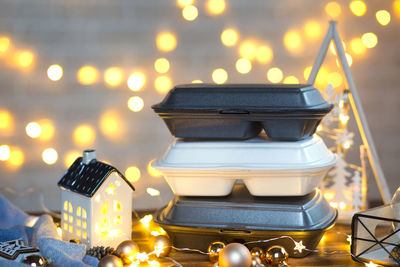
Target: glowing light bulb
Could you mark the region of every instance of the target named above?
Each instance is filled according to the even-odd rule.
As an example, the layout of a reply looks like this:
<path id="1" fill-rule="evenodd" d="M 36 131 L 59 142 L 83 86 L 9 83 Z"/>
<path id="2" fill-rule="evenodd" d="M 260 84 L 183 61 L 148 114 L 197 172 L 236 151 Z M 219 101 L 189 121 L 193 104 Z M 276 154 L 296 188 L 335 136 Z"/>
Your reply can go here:
<path id="1" fill-rule="evenodd" d="M 103 134 L 109 138 L 119 140 L 122 136 L 124 132 L 124 126 L 119 114 L 115 111 L 113 110 L 109 110 L 107 111 L 106 111 L 101 115 L 99 125 L 100 123 L 100 129 Z"/>
<path id="2" fill-rule="evenodd" d="M 0 148 L 0 161 L 5 161 L 9 159 L 10 157 L 10 152 L 11 154 L 10 147 L 7 145 L 1 145 Z"/>
<path id="3" fill-rule="evenodd" d="M 163 74 L 169 71 L 170 67 L 170 65 L 169 61 L 165 58 L 159 58 L 155 61 L 154 65 L 154 69 L 155 67 L 156 72 Z"/>
<path id="4" fill-rule="evenodd" d="M 73 164 L 75 160 L 81 156 L 81 153 L 77 151 L 68 151 L 64 159 L 64 165 L 67 169 L 68 168 Z"/>
<path id="5" fill-rule="evenodd" d="M 368 33 L 363 34 L 361 38 L 364 45 L 368 48 L 372 48 L 376 46 L 378 42 L 378 38 L 377 37 L 374 33 L 370 32 Z"/>
<path id="6" fill-rule="evenodd" d="M 224 69 L 220 68 L 216 69 L 215 69 L 212 74 L 212 79 L 215 83 L 220 84 L 222 84 L 226 82 L 228 78 L 228 74 Z"/>
<path id="7" fill-rule="evenodd" d="M 235 29 L 231 28 L 226 28 L 221 34 L 221 42 L 226 46 L 231 47 L 229 46 L 234 46 L 237 42 L 239 38 L 239 34 Z"/>
<path id="8" fill-rule="evenodd" d="M 11 151 L 10 156 L 7 162 L 8 162 L 9 166 L 13 168 L 17 168 L 21 166 L 24 162 L 24 154 L 22 150 L 19 148 L 15 147 L 11 149 Z"/>
<path id="9" fill-rule="evenodd" d="M 299 80 L 294 76 L 288 76 L 284 79 L 283 83 L 288 84 L 298 84 L 299 82 Z"/>
<path id="10" fill-rule="evenodd" d="M 207 13 L 211 14 L 212 15 L 218 15 L 224 12 L 226 5 L 225 0 L 208 0 L 206 3 L 206 9 Z"/>
<path id="11" fill-rule="evenodd" d="M 134 96 L 134 97 L 129 98 L 128 103 L 128 107 L 131 111 L 136 112 L 137 112 L 141 111 L 144 107 L 144 102 L 142 98 L 138 96 Z"/>
<path id="12" fill-rule="evenodd" d="M 63 70 L 61 66 L 56 64 L 49 66 L 49 68 L 47 70 L 47 75 L 49 79 L 53 81 L 57 81 L 61 79 L 63 75 Z"/>
<path id="13" fill-rule="evenodd" d="M 6 110 L 0 110 L 0 130 L 4 132 L 5 131 L 10 130 L 12 127 L 13 129 L 13 119 L 10 113 Z"/>
<path id="14" fill-rule="evenodd" d="M 147 172 L 153 177 L 158 177 L 162 176 L 162 173 L 156 169 L 152 167 L 152 163 L 156 160 L 154 159 L 150 161 L 147 166 Z"/>
<path id="15" fill-rule="evenodd" d="M 239 48 L 239 53 L 242 58 L 246 58 L 250 60 L 254 59 L 256 56 L 257 47 L 255 42 L 250 40 L 245 40 L 247 41 L 242 42 Z"/>
<path id="16" fill-rule="evenodd" d="M 177 0 L 177 4 L 181 7 L 186 7 L 184 6 L 191 5 L 193 2 L 193 0 Z"/>
<path id="17" fill-rule="evenodd" d="M 47 119 L 43 119 L 39 121 L 39 123 L 41 128 L 41 132 L 39 136 L 39 139 L 45 141 L 51 140 L 54 135 L 55 129 L 55 128 L 52 121 Z"/>
<path id="18" fill-rule="evenodd" d="M 247 74 L 252 69 L 252 65 L 250 61 L 249 60 L 245 58 L 241 58 L 236 61 L 236 69 L 239 73 L 243 74 Z"/>
<path id="19" fill-rule="evenodd" d="M 122 68 L 114 67 L 110 67 L 106 69 L 104 73 L 104 80 L 107 86 L 111 87 L 111 88 L 119 86 L 122 82 L 123 78 L 123 73 L 121 69 Z"/>
<path id="20" fill-rule="evenodd" d="M 129 89 L 135 92 L 139 91 L 142 89 L 146 82 L 146 76 L 141 72 L 135 72 L 129 76 L 127 83 Z"/>
<path id="21" fill-rule="evenodd" d="M 174 34 L 170 32 L 161 32 L 163 33 L 159 33 L 156 38 L 156 45 L 159 50 L 164 52 L 168 52 L 172 51 L 176 48 L 177 44 L 177 40 Z"/>
<path id="22" fill-rule="evenodd" d="M 362 38 L 355 38 L 350 41 L 350 47 L 354 54 L 359 55 L 364 54 L 366 50 L 366 48 L 361 39 Z"/>
<path id="23" fill-rule="evenodd" d="M 389 12 L 386 10 L 380 10 L 376 12 L 376 18 L 379 23 L 383 26 L 385 26 L 389 24 L 391 20 L 391 16 Z"/>
<path id="24" fill-rule="evenodd" d="M 272 67 L 274 68 L 270 68 L 267 73 L 267 78 L 270 82 L 275 83 L 279 83 L 283 78 L 283 74 L 282 70 L 276 67 Z"/>
<path id="25" fill-rule="evenodd" d="M 273 51 L 269 46 L 265 45 L 257 47 L 256 54 L 256 59 L 259 63 L 266 64 L 270 63 L 273 59 Z"/>
<path id="26" fill-rule="evenodd" d="M 42 159 L 46 164 L 51 165 L 57 162 L 58 158 L 58 154 L 56 150 L 52 148 L 46 148 L 42 153 Z"/>
<path id="27" fill-rule="evenodd" d="M 95 83 L 98 79 L 98 71 L 95 67 L 87 65 L 82 67 L 78 70 L 77 77 L 78 81 L 82 84 L 85 85 L 90 85 Z"/>
<path id="28" fill-rule="evenodd" d="M 139 220 L 146 228 L 149 228 L 150 223 L 153 219 L 153 216 L 151 214 L 147 214 L 149 215 L 146 215 L 142 218 Z"/>
<path id="29" fill-rule="evenodd" d="M 311 21 L 306 22 L 304 26 L 304 31 L 306 36 L 311 40 L 315 40 L 319 38 L 321 36 L 322 32 L 322 27 L 320 23 L 314 20 L 309 20 Z"/>
<path id="30" fill-rule="evenodd" d="M 73 135 L 74 143 L 80 146 L 87 146 L 92 145 L 96 138 L 96 133 L 93 127 L 89 125 L 84 124 L 79 126 L 74 130 Z"/>
<path id="31" fill-rule="evenodd" d="M 192 83 L 203 83 L 203 81 L 199 80 L 193 80 Z"/>
<path id="32" fill-rule="evenodd" d="M 343 125 L 346 125 L 349 119 L 350 119 L 349 115 L 343 113 L 342 112 L 339 116 L 340 123 Z"/>
<path id="33" fill-rule="evenodd" d="M 125 172 L 125 177 L 127 178 L 129 182 L 133 183 L 137 182 L 140 178 L 141 177 L 141 173 L 139 168 L 135 166 L 131 166 L 127 168 Z"/>
<path id="34" fill-rule="evenodd" d="M 367 7 L 365 3 L 363 1 L 359 0 L 353 0 L 355 1 L 351 1 L 349 5 L 350 9 L 354 15 L 358 16 L 362 16 L 366 13 Z"/>
<path id="35" fill-rule="evenodd" d="M 299 54 L 303 49 L 303 44 L 301 36 L 298 31 L 294 30 L 289 30 L 291 31 L 286 32 L 284 36 L 283 42 L 285 47 L 290 53 L 295 54 Z"/>
<path id="36" fill-rule="evenodd" d="M 342 202 L 339 203 L 339 207 L 342 211 L 343 210 L 346 208 L 346 203 Z"/>
<path id="37" fill-rule="evenodd" d="M 333 1 L 331 1 L 325 5 L 325 12 L 332 18 L 336 18 L 340 16 L 341 12 L 341 7 L 337 2 Z"/>
<path id="38" fill-rule="evenodd" d="M 343 148 L 346 150 L 350 148 L 352 143 L 350 142 L 352 141 L 348 141 L 348 140 L 343 143 Z"/>
<path id="39" fill-rule="evenodd" d="M 185 20 L 190 21 L 194 21 L 198 16 L 198 10 L 196 6 L 190 5 L 186 5 L 182 10 L 182 15 Z"/>
<path id="40" fill-rule="evenodd" d="M 11 41 L 8 37 L 4 36 L 1 36 L 0 39 L 0 54 L 2 54 L 6 52 L 7 52 L 11 45 Z"/>
<path id="41" fill-rule="evenodd" d="M 335 88 L 339 87 L 342 83 L 343 81 L 342 76 L 341 74 L 337 72 L 333 72 L 328 75 L 328 83 L 332 85 Z"/>
<path id="42" fill-rule="evenodd" d="M 380 265 L 373 263 L 371 260 L 369 263 L 365 263 L 365 266 L 368 267 L 377 267 Z"/>
<path id="43" fill-rule="evenodd" d="M 158 196 L 160 195 L 160 191 L 156 189 L 152 188 L 151 189 L 150 187 L 146 189 L 146 192 L 151 196 Z"/>
<path id="44" fill-rule="evenodd" d="M 25 130 L 27 135 L 32 138 L 36 138 L 40 136 L 42 130 L 41 129 L 40 125 L 36 122 L 29 122 L 25 128 Z"/>
<path id="45" fill-rule="evenodd" d="M 164 94 L 170 90 L 172 86 L 172 82 L 171 79 L 167 76 L 160 76 L 156 78 L 154 84 L 156 91 L 161 94 Z"/>

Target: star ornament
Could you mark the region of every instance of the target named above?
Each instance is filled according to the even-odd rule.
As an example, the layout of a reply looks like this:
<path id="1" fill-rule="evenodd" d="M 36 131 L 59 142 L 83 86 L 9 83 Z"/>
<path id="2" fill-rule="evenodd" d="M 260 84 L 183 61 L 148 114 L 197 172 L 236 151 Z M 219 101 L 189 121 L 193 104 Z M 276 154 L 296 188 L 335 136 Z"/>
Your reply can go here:
<path id="1" fill-rule="evenodd" d="M 365 263 L 365 266 L 370 267 L 377 267 L 379 266 L 371 261 L 369 263 Z"/>
<path id="2" fill-rule="evenodd" d="M 3 257 L 7 259 L 13 260 L 17 258 L 19 254 L 34 252 L 38 252 L 39 251 L 37 248 L 28 246 L 26 245 L 24 240 L 22 239 L 15 239 L 17 240 L 12 240 L 4 242 L 0 242 L 0 257 Z"/>
<path id="3" fill-rule="evenodd" d="M 295 246 L 294 250 L 300 252 L 298 253 L 302 253 L 303 250 L 307 248 L 303 245 L 302 241 L 298 242 L 294 241 L 295 245 Z"/>

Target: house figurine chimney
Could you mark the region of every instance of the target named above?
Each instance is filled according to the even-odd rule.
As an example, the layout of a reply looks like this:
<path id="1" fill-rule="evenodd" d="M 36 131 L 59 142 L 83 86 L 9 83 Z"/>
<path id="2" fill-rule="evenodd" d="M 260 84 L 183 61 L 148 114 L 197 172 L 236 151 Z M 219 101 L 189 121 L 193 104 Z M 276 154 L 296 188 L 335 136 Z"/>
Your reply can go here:
<path id="1" fill-rule="evenodd" d="M 92 160 L 96 160 L 97 156 L 96 150 L 85 150 L 83 153 L 83 157 L 82 162 L 83 164 L 88 165 Z"/>

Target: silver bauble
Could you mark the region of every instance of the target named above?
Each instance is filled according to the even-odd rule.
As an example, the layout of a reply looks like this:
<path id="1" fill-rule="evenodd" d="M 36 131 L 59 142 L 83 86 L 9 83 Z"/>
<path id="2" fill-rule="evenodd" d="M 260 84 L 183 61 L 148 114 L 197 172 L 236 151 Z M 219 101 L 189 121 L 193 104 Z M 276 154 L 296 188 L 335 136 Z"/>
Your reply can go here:
<path id="1" fill-rule="evenodd" d="M 218 263 L 219 263 L 219 267 L 250 267 L 252 262 L 251 258 L 251 254 L 247 247 L 242 244 L 238 243 L 231 243 L 221 250 L 219 254 L 219 258 Z"/>

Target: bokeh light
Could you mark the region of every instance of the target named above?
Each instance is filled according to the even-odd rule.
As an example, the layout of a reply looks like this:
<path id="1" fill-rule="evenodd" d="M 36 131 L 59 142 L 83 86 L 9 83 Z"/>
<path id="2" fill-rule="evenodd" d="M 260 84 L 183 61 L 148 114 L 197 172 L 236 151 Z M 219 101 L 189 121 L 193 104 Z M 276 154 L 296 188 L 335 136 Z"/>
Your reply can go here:
<path id="1" fill-rule="evenodd" d="M 141 173 L 139 168 L 135 166 L 131 166 L 127 168 L 125 172 L 125 177 L 127 178 L 129 182 L 133 183 L 137 182 L 140 178 L 141 177 Z"/>
<path id="2" fill-rule="evenodd" d="M 146 82 L 146 77 L 144 73 L 140 72 L 133 72 L 129 77 L 127 83 L 129 89 L 135 92 L 139 91 L 142 89 Z"/>
<path id="3" fill-rule="evenodd" d="M 130 97 L 127 103 L 130 110 L 134 112 L 138 112 L 142 110 L 144 107 L 144 102 L 142 98 L 138 96 L 133 96 L 135 97 Z"/>
<path id="4" fill-rule="evenodd" d="M 306 37 L 307 37 L 311 40 L 317 40 L 322 34 L 322 27 L 320 23 L 314 20 L 309 20 L 311 21 L 307 21 L 304 26 L 304 30 Z"/>
<path id="5" fill-rule="evenodd" d="M 80 152 L 76 151 L 68 151 L 64 159 L 64 166 L 67 168 L 69 168 L 77 158 L 81 157 L 83 155 Z"/>
<path id="6" fill-rule="evenodd" d="M 226 82 L 228 78 L 228 73 L 222 68 L 216 68 L 212 73 L 212 80 L 217 84 L 222 84 Z"/>
<path id="7" fill-rule="evenodd" d="M 334 1 L 330 1 L 332 2 L 328 2 L 325 6 L 325 12 L 332 18 L 336 18 L 340 16 L 341 12 L 341 5 Z"/>
<path id="8" fill-rule="evenodd" d="M 201 80 L 193 80 L 192 83 L 203 83 L 203 81 Z"/>
<path id="9" fill-rule="evenodd" d="M 338 86 L 342 85 L 343 79 L 341 74 L 337 72 L 331 72 L 333 73 L 329 73 L 328 78 L 328 83 L 330 84 L 335 88 L 340 87 Z"/>
<path id="10" fill-rule="evenodd" d="M 168 52 L 172 51 L 176 48 L 177 44 L 177 40 L 175 35 L 173 33 L 169 32 L 162 32 L 158 34 L 156 38 L 156 45 L 159 50 L 164 52 Z"/>
<path id="11" fill-rule="evenodd" d="M 10 157 L 10 147 L 7 145 L 1 145 L 0 148 L 0 161 L 5 161 L 9 159 Z"/>
<path id="12" fill-rule="evenodd" d="M 198 10 L 196 6 L 190 5 L 186 5 L 182 10 L 182 15 L 185 20 L 190 21 L 194 21 L 198 16 Z"/>
<path id="13" fill-rule="evenodd" d="M 332 41 L 329 46 L 329 48 L 333 55 L 337 55 L 336 51 L 336 47 L 333 41 Z M 342 45 L 344 50 L 346 51 L 346 47 L 347 48 L 345 43 L 342 41 Z"/>
<path id="14" fill-rule="evenodd" d="M 308 80 L 310 74 L 312 69 L 312 66 L 307 66 L 304 70 L 303 75 L 305 80 Z"/>
<path id="15" fill-rule="evenodd" d="M 350 47 L 354 54 L 359 55 L 364 54 L 366 50 L 366 48 L 361 39 L 362 38 L 353 38 L 350 42 Z"/>
<path id="16" fill-rule="evenodd" d="M 214 15 L 218 15 L 224 12 L 226 5 L 225 0 L 207 0 L 206 5 L 206 10 L 208 14 Z"/>
<path id="17" fill-rule="evenodd" d="M 11 168 L 17 168 L 19 167 L 24 163 L 25 157 L 23 152 L 20 148 L 16 147 L 13 147 L 11 150 L 10 156 L 7 162 Z"/>
<path id="18" fill-rule="evenodd" d="M 5 110 L 0 110 L 0 129 L 2 134 L 4 131 L 8 131 L 12 130 L 13 126 L 13 118 L 9 111 Z"/>
<path id="19" fill-rule="evenodd" d="M 160 191 L 156 189 L 149 187 L 146 189 L 146 192 L 151 196 L 158 196 L 160 195 Z"/>
<path id="20" fill-rule="evenodd" d="M 250 60 L 254 59 L 256 55 L 257 47 L 255 42 L 251 40 L 246 40 L 240 44 L 239 51 L 239 53 L 240 57 L 249 59 Z"/>
<path id="21" fill-rule="evenodd" d="M 78 70 L 77 77 L 78 81 L 82 84 L 85 85 L 89 85 L 94 84 L 98 79 L 98 75 L 99 77 L 98 71 L 95 67 L 87 65 L 82 67 Z"/>
<path id="22" fill-rule="evenodd" d="M 28 50 L 24 50 L 16 53 L 16 62 L 19 67 L 24 68 L 28 68 L 32 66 L 35 58 L 35 56 L 32 52 Z"/>
<path id="23" fill-rule="evenodd" d="M 393 9 L 396 15 L 396 16 L 400 18 L 400 0 L 395 0 L 393 3 Z"/>
<path id="24" fill-rule="evenodd" d="M 359 0 L 353 0 L 355 1 L 351 1 L 349 5 L 350 9 L 354 15 L 358 16 L 362 16 L 366 13 L 367 7 L 365 3 L 363 1 Z"/>
<path id="25" fill-rule="evenodd" d="M 299 82 L 299 80 L 294 76 L 288 76 L 284 79 L 283 83 L 288 84 L 298 84 Z"/>
<path id="26" fill-rule="evenodd" d="M 244 58 L 241 58 L 236 61 L 236 69 L 239 73 L 243 74 L 247 74 L 252 69 L 252 65 L 250 61 L 248 59 Z"/>
<path id="27" fill-rule="evenodd" d="M 230 47 L 235 45 L 239 39 L 239 34 L 236 29 L 230 28 L 226 28 L 221 34 L 221 42 L 226 46 Z"/>
<path id="28" fill-rule="evenodd" d="M 368 33 L 363 34 L 361 38 L 364 45 L 368 48 L 372 48 L 376 46 L 378 42 L 378 38 L 377 37 L 374 33 L 370 32 Z"/>
<path id="29" fill-rule="evenodd" d="M 301 36 L 298 31 L 294 30 L 289 30 L 291 31 L 286 32 L 284 36 L 283 42 L 286 49 L 293 54 L 297 54 L 303 51 L 303 45 Z"/>
<path id="30" fill-rule="evenodd" d="M 282 81 L 283 77 L 283 73 L 281 69 L 277 67 L 272 67 L 274 68 L 270 68 L 267 73 L 267 79 L 272 83 L 278 83 Z"/>
<path id="31" fill-rule="evenodd" d="M 321 67 L 318 72 L 315 82 L 315 85 L 319 87 L 323 87 L 327 85 L 328 83 L 328 76 L 330 72 L 329 71 L 326 67 L 322 66 Z"/>
<path id="32" fill-rule="evenodd" d="M 106 69 L 104 73 L 104 80 L 107 86 L 112 87 L 116 87 L 120 85 L 122 83 L 123 79 L 123 72 L 121 68 L 117 67 L 110 67 Z"/>
<path id="33" fill-rule="evenodd" d="M 26 125 L 25 130 L 27 135 L 32 138 L 36 138 L 40 136 L 42 130 L 40 125 L 36 122 L 30 122 Z"/>
<path id="34" fill-rule="evenodd" d="M 47 70 L 47 75 L 50 80 L 54 81 L 58 81 L 62 78 L 63 74 L 63 70 L 61 66 L 57 64 L 54 64 L 50 66 L 49 67 Z"/>
<path id="35" fill-rule="evenodd" d="M 171 79 L 167 76 L 160 76 L 155 79 L 154 84 L 155 88 L 158 93 L 163 94 L 167 92 L 171 89 L 172 85 L 172 83 Z"/>
<path id="36" fill-rule="evenodd" d="M 147 171 L 150 175 L 150 176 L 154 177 L 158 177 L 162 176 L 162 173 L 153 167 L 152 168 L 152 164 L 155 160 L 156 159 L 152 159 L 148 164 L 147 167 Z"/>
<path id="37" fill-rule="evenodd" d="M 380 25 L 385 26 L 389 24 L 391 20 L 391 16 L 389 12 L 386 10 L 380 10 L 376 12 L 376 18 Z"/>
<path id="38" fill-rule="evenodd" d="M 46 164 L 51 165 L 57 162 L 58 158 L 58 154 L 56 150 L 53 148 L 46 148 L 42 153 L 42 159 Z"/>
<path id="39" fill-rule="evenodd" d="M 177 4 L 181 7 L 186 7 L 184 6 L 190 5 L 192 4 L 194 0 L 177 0 Z"/>
<path id="40" fill-rule="evenodd" d="M 11 41 L 10 38 L 9 38 L 5 36 L 0 36 L 0 54 L 2 54 L 8 51 L 11 45 Z"/>
<path id="41" fill-rule="evenodd" d="M 273 52 L 272 48 L 266 45 L 262 45 L 262 46 L 257 47 L 256 54 L 256 58 L 259 63 L 263 64 L 267 64 L 273 61 Z"/>
<path id="42" fill-rule="evenodd" d="M 119 113 L 113 110 L 108 110 L 103 113 L 100 117 L 99 126 L 100 126 L 100 130 L 102 134 L 111 139 L 118 139 L 118 140 L 123 136 L 124 132 L 124 125 L 120 117 Z"/>
<path id="43" fill-rule="evenodd" d="M 55 132 L 55 128 L 52 121 L 48 119 L 43 119 L 39 121 L 39 123 L 41 130 L 39 137 L 40 140 L 47 141 L 53 138 Z"/>
<path id="44" fill-rule="evenodd" d="M 96 133 L 93 127 L 89 125 L 85 124 L 76 127 L 73 133 L 73 137 L 75 144 L 77 144 L 79 146 L 89 146 L 93 144 L 96 138 Z"/>
<path id="45" fill-rule="evenodd" d="M 154 67 L 156 71 L 157 72 L 161 74 L 167 73 L 168 72 L 170 68 L 170 64 L 168 60 L 165 58 L 158 58 L 154 63 Z"/>

